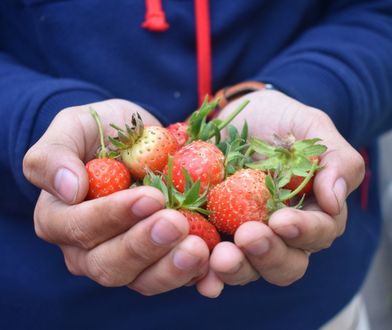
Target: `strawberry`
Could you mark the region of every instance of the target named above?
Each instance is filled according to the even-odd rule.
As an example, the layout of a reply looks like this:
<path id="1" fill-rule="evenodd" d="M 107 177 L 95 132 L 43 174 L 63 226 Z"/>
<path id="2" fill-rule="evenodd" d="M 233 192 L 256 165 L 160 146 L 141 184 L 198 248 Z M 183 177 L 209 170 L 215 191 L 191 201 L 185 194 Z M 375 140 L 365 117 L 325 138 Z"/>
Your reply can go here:
<path id="1" fill-rule="evenodd" d="M 301 184 L 293 191 L 279 188 L 279 177 L 274 177 L 259 170 L 251 169 L 243 169 L 236 172 L 219 184 L 212 188 L 208 195 L 207 202 L 207 211 L 210 212 L 209 217 L 209 221 L 213 223 L 220 232 L 230 234 L 234 234 L 238 227 L 245 222 L 250 221 L 268 221 L 270 215 L 276 210 L 287 207 L 287 202 L 296 196 L 311 179 L 316 169 L 317 164 L 313 163 L 307 175 Z M 298 208 L 302 207 L 303 198 L 293 207 Z"/>
<path id="2" fill-rule="evenodd" d="M 221 183 L 212 188 L 207 199 L 207 210 L 211 212 L 209 216 L 209 221 L 213 223 L 220 232 L 230 234 L 234 234 L 237 228 L 243 223 L 247 221 L 263 221 L 267 219 L 270 212 L 267 205 L 272 195 L 266 185 L 266 174 L 262 171 L 250 169 L 241 169 Z"/>
<path id="3" fill-rule="evenodd" d="M 181 147 L 188 141 L 189 137 L 187 130 L 189 126 L 187 122 L 178 122 L 168 126 L 167 129 L 175 138 L 179 147 Z"/>
<path id="4" fill-rule="evenodd" d="M 97 158 L 92 160 L 91 160 L 86 164 L 86 168 L 89 178 L 89 188 L 87 196 L 87 199 L 93 199 L 109 195 L 115 192 L 129 188 L 131 181 L 130 173 L 124 164 L 117 160 L 109 158 Z"/>
<path id="5" fill-rule="evenodd" d="M 211 253 L 213 249 L 221 240 L 220 236 L 215 226 L 211 223 L 199 213 L 183 209 L 181 209 L 178 211 L 185 216 L 188 221 L 190 229 L 189 232 L 190 235 L 195 235 L 201 237 L 206 243 Z"/>
<path id="6" fill-rule="evenodd" d="M 102 125 L 96 111 L 92 110 L 91 113 L 97 124 L 99 131 L 101 148 L 98 153 L 98 158 L 92 159 L 85 165 L 89 179 L 89 188 L 87 196 L 87 199 L 93 199 L 109 195 L 115 192 L 129 188 L 131 181 L 131 176 L 126 166 L 119 161 L 112 158 L 116 155 L 112 153 L 105 147 Z"/>
<path id="7" fill-rule="evenodd" d="M 224 178 L 224 154 L 214 145 L 207 142 L 198 140 L 190 143 L 179 150 L 173 155 L 173 183 L 175 188 L 180 192 L 184 192 L 185 184 L 184 169 L 188 172 L 193 181 L 200 180 L 201 192 L 205 191 L 207 187 L 215 185 L 221 182 Z M 164 170 L 164 173 L 167 174 L 167 165 Z"/>
<path id="8" fill-rule="evenodd" d="M 185 191 L 181 192 L 176 189 L 173 184 L 173 156 L 170 156 L 168 160 L 168 165 L 167 174 L 157 175 L 150 171 L 148 173 L 145 177 L 143 183 L 146 185 L 154 187 L 158 189 L 164 194 L 166 202 L 166 207 L 177 210 L 185 216 L 188 220 L 190 229 L 189 234 L 196 235 L 202 238 L 206 243 L 211 252 L 215 245 L 221 241 L 220 236 L 216 229 L 202 214 L 207 215 L 210 213 L 202 207 L 205 205 L 207 197 L 207 191 L 201 192 L 200 179 L 194 182 L 184 168 L 183 170 L 185 179 Z"/>
<path id="9" fill-rule="evenodd" d="M 167 129 L 159 126 L 152 126 L 144 127 L 143 122 L 139 114 L 132 114 L 132 127 L 126 126 L 124 130 L 111 123 L 111 126 L 118 131 L 118 139 L 110 138 L 110 140 L 120 153 L 123 162 L 129 170 L 133 178 L 138 180 L 142 180 L 149 169 L 155 173 L 161 171 L 167 163 L 168 156 L 177 151 L 178 147 L 176 140 Z"/>
<path id="10" fill-rule="evenodd" d="M 247 167 L 271 172 L 272 173 L 278 173 L 279 179 L 279 187 L 295 191 L 302 183 L 307 176 L 313 164 L 319 165 L 320 159 L 320 155 L 326 151 L 327 147 L 317 143 L 321 140 L 317 138 L 313 139 L 297 140 L 290 133 L 285 139 L 275 136 L 273 146 L 259 139 L 251 138 L 251 148 L 263 159 L 255 162 L 246 164 Z M 302 195 L 312 192 L 313 177 L 297 194 Z M 316 170 L 321 169 L 317 165 Z"/>

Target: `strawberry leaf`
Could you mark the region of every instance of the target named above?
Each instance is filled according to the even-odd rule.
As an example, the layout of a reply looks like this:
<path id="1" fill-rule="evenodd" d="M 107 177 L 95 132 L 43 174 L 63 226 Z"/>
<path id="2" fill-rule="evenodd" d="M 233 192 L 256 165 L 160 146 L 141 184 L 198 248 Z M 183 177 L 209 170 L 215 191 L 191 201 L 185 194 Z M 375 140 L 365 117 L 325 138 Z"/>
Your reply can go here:
<path id="1" fill-rule="evenodd" d="M 265 183 L 267 188 L 273 197 L 274 196 L 276 195 L 276 188 L 273 179 L 270 174 L 268 174 L 265 179 Z"/>
<path id="2" fill-rule="evenodd" d="M 254 169 L 265 171 L 270 170 L 275 170 L 279 167 L 280 163 L 276 158 L 266 158 L 268 159 L 253 162 L 251 163 L 247 163 L 246 166 L 247 167 Z"/>
<path id="3" fill-rule="evenodd" d="M 308 147 L 303 150 L 302 151 L 302 155 L 307 156 L 318 156 L 325 152 L 327 149 L 328 148 L 324 145 L 314 145 L 309 147 Z"/>
<path id="4" fill-rule="evenodd" d="M 281 188 L 285 186 L 290 182 L 292 175 L 292 171 L 288 170 L 285 173 L 280 175 L 277 179 L 278 183 L 278 187 Z"/>
<path id="5" fill-rule="evenodd" d="M 249 134 L 248 130 L 248 126 L 247 121 L 245 121 L 242 129 L 241 134 L 240 136 L 242 140 L 246 142 L 248 139 L 248 134 Z"/>
<path id="6" fill-rule="evenodd" d="M 191 188 L 191 189 L 186 192 L 184 202 L 183 200 L 183 205 L 190 205 L 194 203 L 198 198 L 200 191 L 200 179 L 195 182 L 195 183 Z"/>
<path id="7" fill-rule="evenodd" d="M 252 149 L 257 153 L 264 156 L 271 157 L 275 156 L 275 148 L 270 145 L 262 140 L 254 137 L 250 139 L 250 144 Z"/>
<path id="8" fill-rule="evenodd" d="M 299 140 L 293 143 L 291 148 L 296 150 L 297 151 L 301 151 L 307 148 L 316 144 L 316 143 L 321 141 L 321 139 L 317 138 L 313 138 L 315 139 L 309 139 Z"/>

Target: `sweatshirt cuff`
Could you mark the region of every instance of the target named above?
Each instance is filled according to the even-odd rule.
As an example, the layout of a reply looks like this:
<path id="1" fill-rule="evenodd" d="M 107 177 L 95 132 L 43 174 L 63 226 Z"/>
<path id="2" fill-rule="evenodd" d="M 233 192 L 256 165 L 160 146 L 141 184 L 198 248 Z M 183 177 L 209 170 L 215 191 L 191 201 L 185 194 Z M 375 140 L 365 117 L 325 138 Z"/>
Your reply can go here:
<path id="1" fill-rule="evenodd" d="M 284 65 L 269 69 L 264 70 L 261 74 L 256 77 L 256 80 L 266 83 L 272 84 L 276 89 L 297 100 L 309 106 L 317 108 L 328 114 L 341 133 L 346 136 L 350 133 L 351 119 L 347 110 L 352 107 L 349 95 L 344 83 L 339 77 L 329 70 L 318 64 L 315 64 L 309 61 L 289 62 Z"/>
<path id="2" fill-rule="evenodd" d="M 41 137 L 57 113 L 68 107 L 84 105 L 86 104 L 103 101 L 113 97 L 109 94 L 100 90 L 78 89 L 73 90 L 68 90 L 56 92 L 50 96 L 42 103 L 35 120 L 32 137 L 30 143 L 32 145 Z"/>

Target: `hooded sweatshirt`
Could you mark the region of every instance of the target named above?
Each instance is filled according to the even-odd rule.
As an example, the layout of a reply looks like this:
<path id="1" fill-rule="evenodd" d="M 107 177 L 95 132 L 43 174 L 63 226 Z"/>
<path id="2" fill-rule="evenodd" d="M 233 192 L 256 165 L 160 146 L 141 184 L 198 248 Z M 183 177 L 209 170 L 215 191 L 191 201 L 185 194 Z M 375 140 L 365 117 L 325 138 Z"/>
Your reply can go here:
<path id="1" fill-rule="evenodd" d="M 338 313 L 361 288 L 379 239 L 380 220 L 375 143 L 378 136 L 392 126 L 392 0 L 296 0 L 256 0 L 238 1 L 216 0 L 150 1 L 124 0 L 1 0 L 0 5 L 0 140 L 4 148 L 0 154 L 0 329 L 316 329 Z M 22 172 L 22 159 L 27 150 L 44 132 L 56 113 L 67 107 L 101 101 L 115 97 L 141 104 L 164 124 L 183 120 L 197 107 L 200 96 L 205 92 L 213 93 L 223 87 L 250 80 L 271 83 L 279 90 L 306 104 L 323 110 L 330 116 L 343 136 L 366 157 L 366 181 L 349 197 L 349 217 L 345 234 L 336 240 L 332 247 L 311 256 L 309 268 L 303 278 L 288 287 L 277 287 L 261 279 L 245 286 L 227 287 L 219 298 L 211 300 L 200 296 L 193 287 L 181 288 L 161 295 L 146 297 L 126 288 L 104 288 L 86 278 L 74 276 L 68 273 L 60 250 L 36 237 L 33 224 L 33 210 L 39 191 L 26 181 Z M 160 24 L 145 16 L 150 10 L 160 13 Z"/>

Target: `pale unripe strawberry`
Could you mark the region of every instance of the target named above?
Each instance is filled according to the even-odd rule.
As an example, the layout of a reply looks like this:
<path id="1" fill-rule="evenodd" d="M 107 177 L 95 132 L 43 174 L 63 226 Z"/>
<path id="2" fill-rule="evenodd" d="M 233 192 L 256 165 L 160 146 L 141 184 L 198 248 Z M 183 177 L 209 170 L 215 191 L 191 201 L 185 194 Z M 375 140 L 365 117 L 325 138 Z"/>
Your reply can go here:
<path id="1" fill-rule="evenodd" d="M 146 174 L 146 170 L 148 169 L 155 173 L 162 171 L 167 163 L 168 156 L 176 152 L 178 148 L 176 140 L 165 128 L 157 126 L 149 126 L 144 129 L 142 134 L 131 147 L 120 151 L 122 161 L 128 168 L 131 174 L 135 179 L 139 180 L 143 179 Z"/>
<path id="2" fill-rule="evenodd" d="M 159 126 L 152 126 L 144 127 L 140 114 L 132 115 L 132 128 L 127 125 L 125 130 L 114 125 L 110 125 L 118 131 L 118 138 L 110 140 L 117 149 L 121 156 L 123 162 L 129 170 L 133 178 L 137 180 L 142 180 L 149 170 L 155 173 L 162 171 L 167 163 L 168 157 L 178 150 L 178 145 L 176 140 L 167 129 Z"/>

